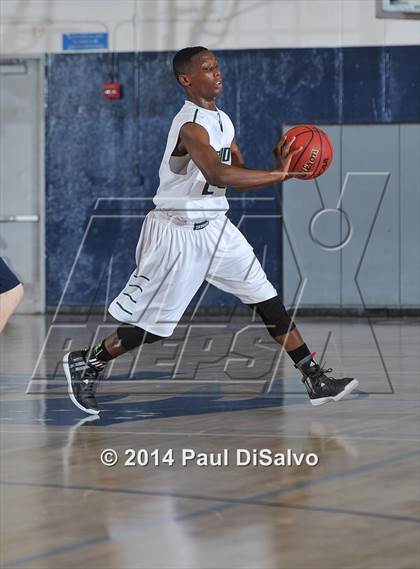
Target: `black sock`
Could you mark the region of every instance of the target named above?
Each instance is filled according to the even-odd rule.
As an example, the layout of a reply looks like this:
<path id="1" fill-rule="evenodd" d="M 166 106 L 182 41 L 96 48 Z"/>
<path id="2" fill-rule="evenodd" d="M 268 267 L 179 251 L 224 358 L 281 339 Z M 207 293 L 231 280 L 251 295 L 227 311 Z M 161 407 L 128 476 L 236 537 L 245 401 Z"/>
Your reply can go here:
<path id="1" fill-rule="evenodd" d="M 88 364 L 96 369 L 100 370 L 104 369 L 106 363 L 114 358 L 108 351 L 105 346 L 105 341 L 96 344 L 90 351 L 90 355 L 87 361 Z"/>
<path id="2" fill-rule="evenodd" d="M 309 356 L 311 356 L 311 352 L 305 342 L 304 344 L 297 348 L 291 351 L 287 352 L 295 364 L 299 363 L 300 361 Z"/>

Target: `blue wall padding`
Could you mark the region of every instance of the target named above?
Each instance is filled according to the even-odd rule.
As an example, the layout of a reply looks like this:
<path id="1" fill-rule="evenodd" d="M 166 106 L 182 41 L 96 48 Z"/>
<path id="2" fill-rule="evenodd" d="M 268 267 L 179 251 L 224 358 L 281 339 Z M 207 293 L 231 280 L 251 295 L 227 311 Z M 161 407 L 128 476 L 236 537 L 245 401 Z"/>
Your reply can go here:
<path id="1" fill-rule="evenodd" d="M 134 252 L 143 216 L 152 206 L 151 198 L 158 187 L 158 171 L 171 120 L 183 103 L 183 92 L 173 78 L 171 67 L 172 53 L 52 54 L 46 58 L 46 205 L 47 305 L 83 306 L 100 305 L 117 294 L 134 266 Z M 317 124 L 390 123 L 418 122 L 420 118 L 420 47 L 404 47 L 232 50 L 217 52 L 224 78 L 224 91 L 217 104 L 230 115 L 236 127 L 237 139 L 250 167 L 270 168 L 272 164 L 271 150 L 282 131 L 282 125 L 308 122 Z M 278 221 L 257 222 L 252 218 L 246 218 L 241 227 L 257 253 L 274 285 L 281 291 L 281 227 Z M 260 214 L 281 215 L 280 200 L 276 188 L 255 191 L 231 203 L 230 218 L 237 223 L 242 215 Z M 123 84 L 123 99 L 116 101 L 102 99 L 102 83 L 114 79 Z M 202 305 L 224 307 L 234 304 L 234 298 L 211 288 L 206 295 Z M 143 198 L 139 200 L 102 200 L 97 204 L 98 198 Z M 228 190 L 229 196 L 239 198 L 245 195 Z M 254 199 L 258 197 L 272 197 L 267 202 Z M 112 256 L 112 277 L 108 278 Z"/>

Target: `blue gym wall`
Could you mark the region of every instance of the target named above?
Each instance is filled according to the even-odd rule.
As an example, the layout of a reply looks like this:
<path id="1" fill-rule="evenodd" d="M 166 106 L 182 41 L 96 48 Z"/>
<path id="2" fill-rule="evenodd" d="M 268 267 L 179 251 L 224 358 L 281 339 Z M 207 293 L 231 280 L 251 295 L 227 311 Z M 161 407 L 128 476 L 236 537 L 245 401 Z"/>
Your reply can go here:
<path id="1" fill-rule="evenodd" d="M 143 217 L 153 206 L 151 199 L 158 185 L 158 170 L 171 120 L 185 100 L 171 73 L 171 53 L 149 53 L 49 54 L 46 59 L 46 205 L 47 305 L 81 306 L 101 305 L 118 293 L 134 266 L 134 253 Z M 223 51 L 217 52 L 224 78 L 224 91 L 217 104 L 231 116 L 236 128 L 237 138 L 249 166 L 267 168 L 272 166 L 271 149 L 281 134 L 282 125 L 309 122 L 320 124 L 374 124 L 419 122 L 420 118 L 420 49 L 416 46 L 321 49 L 271 49 Z M 280 193 L 275 187 L 250 193 L 244 199 L 230 189 L 227 195 L 237 199 L 232 201 L 229 215 L 236 224 L 243 216 L 241 228 L 253 246 L 273 283 L 281 290 L 282 275 L 281 230 L 275 217 L 264 223 L 249 215 L 281 215 Z M 123 84 L 123 99 L 116 101 L 104 100 L 101 96 L 102 83 L 114 78 Z M 236 303 L 234 298 L 211 288 L 204 297 L 203 306 L 226 307 Z M 254 199 L 273 196 L 273 201 Z"/>

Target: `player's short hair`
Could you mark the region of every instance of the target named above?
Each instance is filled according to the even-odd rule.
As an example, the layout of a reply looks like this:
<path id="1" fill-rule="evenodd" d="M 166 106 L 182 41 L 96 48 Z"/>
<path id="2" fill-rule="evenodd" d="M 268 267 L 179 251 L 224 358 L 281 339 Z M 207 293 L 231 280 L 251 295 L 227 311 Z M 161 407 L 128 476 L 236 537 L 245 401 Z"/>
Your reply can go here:
<path id="1" fill-rule="evenodd" d="M 178 76 L 183 73 L 187 72 L 193 56 L 203 51 L 207 51 L 207 48 L 202 46 L 186 47 L 177 52 L 173 58 L 173 71 L 176 78 L 178 81 Z"/>

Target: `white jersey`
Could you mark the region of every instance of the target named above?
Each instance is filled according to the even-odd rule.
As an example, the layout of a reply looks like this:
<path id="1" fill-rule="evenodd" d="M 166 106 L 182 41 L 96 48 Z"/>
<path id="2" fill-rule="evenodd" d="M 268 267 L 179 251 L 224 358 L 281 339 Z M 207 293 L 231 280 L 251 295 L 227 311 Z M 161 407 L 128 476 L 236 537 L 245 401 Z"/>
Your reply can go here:
<path id="1" fill-rule="evenodd" d="M 205 109 L 190 101 L 185 101 L 184 105 L 173 120 L 168 136 L 166 148 L 159 171 L 160 184 L 153 201 L 157 209 L 166 210 L 169 214 L 182 219 L 188 223 L 211 219 L 226 212 L 229 207 L 225 194 L 226 188 L 212 186 L 207 183 L 202 173 L 192 160 L 188 154 L 180 157 L 171 156 L 177 144 L 181 127 L 187 122 L 196 123 L 205 128 L 209 136 L 210 144 L 217 152 L 221 162 L 227 164 L 231 164 L 231 146 L 234 136 L 234 127 L 228 115 L 219 109 L 215 111 Z"/>

